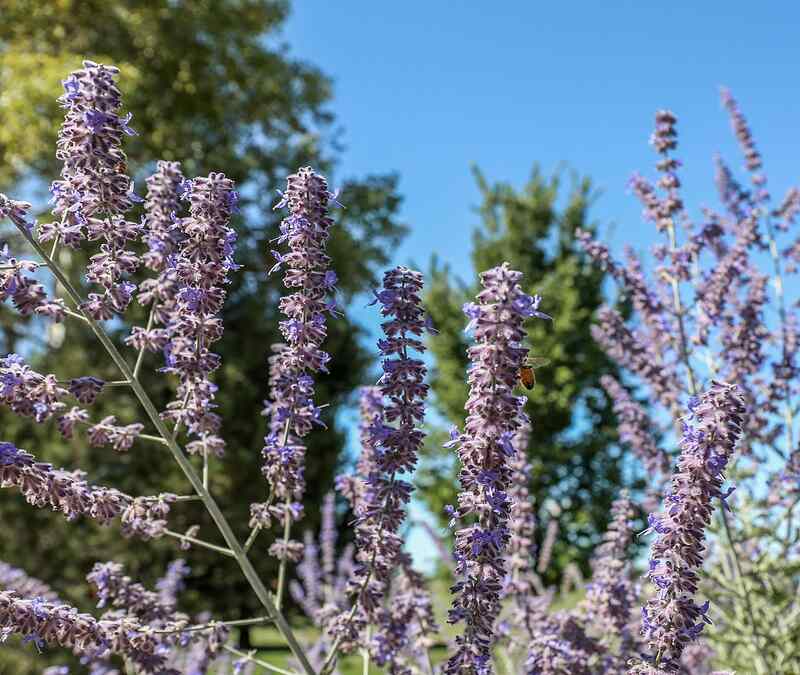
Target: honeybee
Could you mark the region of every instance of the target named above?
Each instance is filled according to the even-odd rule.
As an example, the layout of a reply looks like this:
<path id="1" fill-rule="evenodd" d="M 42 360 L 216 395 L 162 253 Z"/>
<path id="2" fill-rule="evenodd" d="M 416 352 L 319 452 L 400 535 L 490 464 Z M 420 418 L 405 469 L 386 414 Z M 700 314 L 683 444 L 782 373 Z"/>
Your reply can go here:
<path id="1" fill-rule="evenodd" d="M 542 357 L 532 356 L 534 357 L 528 357 L 520 368 L 518 376 L 520 383 L 528 390 L 533 390 L 536 384 L 535 369 L 548 365 L 550 363 L 550 359 Z"/>

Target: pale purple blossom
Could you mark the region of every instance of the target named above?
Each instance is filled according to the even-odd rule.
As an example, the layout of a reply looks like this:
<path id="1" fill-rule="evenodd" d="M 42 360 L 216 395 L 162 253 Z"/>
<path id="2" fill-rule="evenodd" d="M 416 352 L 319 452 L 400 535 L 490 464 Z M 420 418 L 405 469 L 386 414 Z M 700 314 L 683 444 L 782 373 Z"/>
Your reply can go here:
<path id="1" fill-rule="evenodd" d="M 19 634 L 24 640 L 31 641 L 40 646 L 45 644 L 65 647 L 82 654 L 88 654 L 95 658 L 107 654 L 118 654 L 130 661 L 143 673 L 165 675 L 177 675 L 177 671 L 166 669 L 167 657 L 159 647 L 164 640 L 143 629 L 143 625 L 133 617 L 111 618 L 98 620 L 90 615 L 81 613 L 75 608 L 57 601 L 46 601 L 39 598 L 30 599 L 24 598 L 11 591 L 0 591 L 0 631 Z"/>
<path id="2" fill-rule="evenodd" d="M 650 648 L 656 666 L 670 672 L 677 672 L 684 647 L 696 639 L 707 622 L 708 602 L 699 605 L 695 598 L 699 582 L 698 571 L 703 562 L 705 550 L 705 533 L 715 507 L 714 500 L 724 501 L 727 494 L 722 491 L 724 470 L 742 433 L 744 405 L 736 385 L 714 382 L 708 390 L 690 403 L 690 416 L 685 422 L 680 455 L 670 488 L 665 494 L 663 510 L 649 517 L 650 529 L 658 535 L 651 548 L 648 576 L 658 592 L 642 609 L 642 632 Z"/>
<path id="3" fill-rule="evenodd" d="M 406 623 L 382 607 L 381 600 L 388 591 L 391 577 L 398 564 L 402 543 L 399 532 L 413 487 L 399 475 L 415 470 L 418 452 L 424 439 L 423 424 L 428 386 L 425 382 L 427 370 L 422 360 L 411 354 L 426 351 L 421 339 L 425 331 L 425 314 L 421 302 L 423 279 L 420 273 L 404 267 L 398 267 L 385 273 L 382 289 L 374 294 L 381 307 L 383 337 L 379 342 L 383 374 L 378 383 L 383 400 L 382 415 L 376 415 L 368 429 L 371 460 L 356 511 L 356 558 L 359 563 L 350 586 L 366 617 L 377 625 L 377 631 L 370 649 L 378 665 L 387 665 L 392 674 L 401 672 L 394 656 L 407 645 Z M 334 626 L 345 631 L 352 627 L 345 622 Z"/>
<path id="4" fill-rule="evenodd" d="M 140 237 L 141 225 L 126 219 L 126 213 L 142 200 L 133 192 L 133 183 L 127 172 L 127 160 L 122 148 L 123 137 L 134 133 L 128 125 L 130 115 L 121 116 L 122 97 L 116 85 L 117 68 L 84 61 L 83 68 L 74 72 L 64 82 L 65 94 L 59 99 L 66 111 L 64 121 L 59 132 L 56 156 L 63 163 L 60 179 L 52 183 L 51 190 L 54 216 L 59 220 L 40 228 L 39 241 L 55 240 L 75 248 L 79 247 L 84 239 L 101 242 L 99 251 L 90 257 L 86 277 L 89 282 L 100 286 L 103 291 L 90 293 L 81 308 L 96 320 L 106 320 L 124 312 L 130 302 L 135 286 L 125 278 L 136 270 L 140 261 L 136 253 L 125 247 Z"/>
<path id="5" fill-rule="evenodd" d="M 326 315 L 335 311 L 335 304 L 329 297 L 332 290 L 330 263 L 326 248 L 333 222 L 327 213 L 332 196 L 325 178 L 305 167 L 287 178 L 287 187 L 275 209 L 288 207 L 289 215 L 281 222 L 278 243 L 289 245 L 287 254 L 278 253 L 278 263 L 272 271 L 285 264 L 284 286 L 292 292 L 280 299 L 280 309 L 286 317 L 279 325 L 286 344 L 273 347 L 274 354 L 270 359 L 270 393 L 263 412 L 270 422 L 262 453 L 264 460 L 262 471 L 270 486 L 272 498 L 266 505 L 275 517 L 282 519 L 298 517 L 299 512 L 290 508 L 292 503 L 300 501 L 305 488 L 305 445 L 302 439 L 310 432 L 313 426 L 321 424 L 321 411 L 314 401 L 313 373 L 326 372 L 330 356 L 321 348 L 327 334 Z"/>
<path id="6" fill-rule="evenodd" d="M 625 662 L 632 654 L 636 642 L 631 630 L 636 593 L 633 583 L 630 578 L 630 565 L 628 561 L 628 551 L 633 541 L 633 527 L 634 507 L 626 490 L 613 503 L 611 509 L 611 520 L 601 543 L 594 551 L 593 572 L 582 606 L 585 616 L 599 630 L 601 642 L 620 641 L 621 663 Z"/>
<path id="7" fill-rule="evenodd" d="M 653 436 L 654 424 L 644 407 L 634 399 L 628 391 L 612 376 L 606 375 L 601 378 L 601 384 L 612 400 L 614 412 L 617 417 L 620 441 L 626 444 L 641 461 L 649 476 L 654 477 L 667 475 L 670 469 L 670 458 L 658 445 Z"/>
<path id="8" fill-rule="evenodd" d="M 452 588 L 453 602 L 447 620 L 452 623 L 464 623 L 463 633 L 457 637 L 456 650 L 443 670 L 449 675 L 491 672 L 491 650 L 495 637 L 493 624 L 500 611 L 500 594 L 507 571 L 504 555 L 509 536 L 508 526 L 510 505 L 508 494 L 512 472 L 505 447 L 506 434 L 515 432 L 519 426 L 524 398 L 514 394 L 519 369 L 527 354 L 523 324 L 527 317 L 538 311 L 538 301 L 525 301 L 527 296 L 519 285 L 522 275 L 504 264 L 481 274 L 482 290 L 474 303 L 465 308 L 475 340 L 468 353 L 472 364 L 468 377 L 470 390 L 466 408 L 468 415 L 463 433 L 454 439 L 461 465 L 459 504 L 452 516 L 462 525 L 456 532 L 456 582 Z"/>
<path id="9" fill-rule="evenodd" d="M 233 181 L 220 173 L 212 173 L 205 177 L 194 178 L 187 192 L 190 216 L 179 221 L 180 241 L 169 265 L 174 269 L 176 289 L 166 328 L 169 338 L 163 348 L 166 364 L 163 370 L 178 376 L 180 381 L 174 399 L 163 414 L 167 418 L 184 425 L 190 435 L 204 447 L 213 446 L 219 452 L 222 441 L 218 435 L 221 419 L 216 413 L 214 399 L 217 386 L 209 379 L 220 364 L 220 356 L 211 351 L 211 346 L 221 338 L 223 330 L 220 316 L 225 298 L 229 271 L 237 269 L 233 257 L 236 234 L 229 224 L 232 214 L 232 197 L 235 193 Z"/>

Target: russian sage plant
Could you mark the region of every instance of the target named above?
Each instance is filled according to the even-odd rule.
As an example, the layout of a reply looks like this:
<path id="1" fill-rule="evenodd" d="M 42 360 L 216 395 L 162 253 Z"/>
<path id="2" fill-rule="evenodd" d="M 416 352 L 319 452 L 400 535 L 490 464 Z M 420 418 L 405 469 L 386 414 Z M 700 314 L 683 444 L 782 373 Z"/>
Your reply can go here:
<path id="1" fill-rule="evenodd" d="M 517 385 L 528 355 L 527 321 L 548 318 L 508 262 L 483 272 L 478 297 L 463 307 L 470 344 L 466 414 L 445 444 L 460 467 L 458 503 L 447 508 L 455 544 L 451 553 L 434 531 L 443 564 L 454 577 L 445 618 L 454 633 L 440 627 L 441 605 L 404 544 L 416 468 L 425 439 L 428 390 L 425 333 L 435 333 L 421 300 L 425 278 L 402 265 L 386 272 L 375 297 L 384 332 L 377 345 L 382 372 L 377 384 L 361 389 L 360 455 L 322 502 L 320 532 L 301 532 L 306 465 L 316 460 L 309 433 L 322 422 L 314 386 L 327 375 L 326 322 L 337 317 L 335 263 L 326 252 L 338 199 L 323 176 L 306 166 L 289 176 L 276 208 L 289 210 L 276 235 L 273 272 L 283 270 L 281 341 L 266 351 L 265 445 L 252 455 L 264 478 L 264 499 L 250 506 L 249 537 L 240 542 L 212 492 L 210 471 L 225 466 L 224 424 L 215 403 L 226 288 L 238 268 L 235 248 L 239 198 L 233 181 L 220 172 L 187 179 L 179 162 L 157 161 L 143 198 L 136 195 L 123 145 L 134 132 L 117 83 L 118 69 L 88 61 L 64 81 L 64 119 L 56 146 L 62 174 L 51 186 L 52 218 L 36 224 L 28 202 L 0 195 L 0 215 L 17 229 L 36 259 L 1 247 L 0 296 L 24 317 L 88 325 L 120 376 L 109 383 L 90 373 L 68 380 L 37 370 L 19 353 L 0 357 L 0 404 L 34 424 L 53 424 L 62 436 L 121 452 L 167 448 L 187 479 L 186 494 L 129 495 L 72 467 L 56 467 L 8 439 L 0 439 L 0 485 L 39 508 L 117 528 L 126 539 L 174 538 L 180 552 L 151 589 L 129 575 L 120 562 L 99 560 L 85 577 L 98 605 L 96 614 L 83 613 L 60 598 L 58 584 L 0 561 L 0 643 L 16 635 L 27 649 L 67 649 L 92 675 L 271 672 L 286 675 L 341 674 L 343 654 L 393 675 L 645 675 L 800 672 L 800 528 L 794 518 L 800 499 L 800 453 L 795 436 L 798 333 L 797 302 L 787 281 L 800 264 L 800 236 L 791 233 L 800 207 L 800 189 L 773 205 L 757 147 L 739 106 L 727 91 L 722 96 L 751 181 L 746 186 L 720 157 L 716 161 L 719 208 L 706 207 L 695 223 L 681 199 L 675 114 L 659 110 L 651 142 L 658 155 L 656 182 L 636 173 L 629 184 L 663 241 L 654 248 L 655 276 L 631 249 L 621 263 L 601 241 L 578 231 L 588 259 L 610 272 L 632 312 L 608 306 L 598 313 L 594 337 L 636 380 L 601 378 L 618 418 L 620 443 L 647 479 L 644 489 L 621 490 L 594 555 L 588 584 L 573 563 L 560 591 L 543 584 L 559 534 L 559 499 L 536 503 L 530 487 L 534 468 L 522 452 L 537 432 Z M 182 593 L 189 585 L 192 546 L 233 558 L 264 610 L 262 616 L 229 618 L 181 612 Z M 293 654 L 285 668 L 237 647 L 233 631 L 274 624 Z M 225 544 L 212 544 L 196 525 L 183 534 L 169 528 L 170 515 L 186 501 L 202 502 Z M 121 387 L 131 390 L 141 407 L 138 420 L 94 415 L 93 406 Z M 647 534 L 654 534 L 645 568 L 631 553 L 638 513 L 649 512 Z M 161 409 L 141 382 L 145 367 L 167 376 L 172 393 Z M 62 247 L 83 250 L 89 259 L 79 284 L 58 263 Z M 280 561 L 276 580 L 261 580 L 250 560 L 266 553 Z M 134 300 L 146 309 L 146 324 L 128 325 L 125 314 Z M 289 597 L 305 617 L 292 628 L 286 616 Z M 121 347 L 110 337 L 109 325 L 130 327 Z M 44 670 L 50 675 L 70 673 L 65 664 Z M 57 282 L 48 292 L 45 272 Z"/>

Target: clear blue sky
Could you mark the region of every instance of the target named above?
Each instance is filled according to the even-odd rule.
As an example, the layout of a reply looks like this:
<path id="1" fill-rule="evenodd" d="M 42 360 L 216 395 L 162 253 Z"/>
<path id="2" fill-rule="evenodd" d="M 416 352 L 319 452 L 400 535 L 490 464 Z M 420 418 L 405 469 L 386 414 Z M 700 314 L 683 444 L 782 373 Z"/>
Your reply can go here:
<path id="1" fill-rule="evenodd" d="M 694 207 L 713 198 L 712 154 L 718 149 L 739 163 L 718 95 L 718 85 L 730 86 L 753 125 L 777 196 L 800 174 L 800 4 L 789 2 L 566 2 L 329 2 L 295 1 L 285 37 L 295 55 L 318 65 L 334 78 L 334 110 L 346 133 L 341 175 L 398 170 L 405 199 L 403 214 L 414 229 L 395 257 L 398 263 L 414 262 L 425 267 L 432 251 L 461 272 L 468 273 L 469 232 L 476 221 L 471 209 L 478 201 L 469 166 L 476 162 L 490 178 L 523 183 L 534 161 L 550 171 L 562 160 L 593 177 L 603 193 L 593 215 L 607 225 L 614 223 L 613 242 L 632 241 L 642 249 L 651 239 L 650 228 L 640 222 L 640 205 L 626 192 L 626 182 L 633 170 L 651 171 L 654 156 L 647 143 L 656 108 L 668 107 L 678 115 L 687 202 Z"/>
<path id="2" fill-rule="evenodd" d="M 469 244 L 478 196 L 469 168 L 475 162 L 489 178 L 522 185 L 535 161 L 549 172 L 561 162 L 591 176 L 603 193 L 592 212 L 617 251 L 627 242 L 644 251 L 657 235 L 640 217 L 641 206 L 627 191 L 626 182 L 634 170 L 651 175 L 655 157 L 648 144 L 655 110 L 668 107 L 678 115 L 684 196 L 691 213 L 715 200 L 712 157 L 718 150 L 736 167 L 742 164 L 718 95 L 719 85 L 729 86 L 747 115 L 764 156 L 773 194 L 778 197 L 800 177 L 800 44 L 800 4 L 789 2 L 613 2 L 507 2 L 296 2 L 284 36 L 294 55 L 318 65 L 334 79 L 335 97 L 332 107 L 344 129 L 345 151 L 339 175 L 352 175 L 397 170 L 405 201 L 402 214 L 413 230 L 394 256 L 394 263 L 415 263 L 424 271 L 433 252 L 461 275 L 470 275 Z M 429 547 L 419 531 L 413 532 L 411 547 L 418 561 L 427 567 Z M 374 313 L 355 306 L 354 312 L 375 327 Z"/>

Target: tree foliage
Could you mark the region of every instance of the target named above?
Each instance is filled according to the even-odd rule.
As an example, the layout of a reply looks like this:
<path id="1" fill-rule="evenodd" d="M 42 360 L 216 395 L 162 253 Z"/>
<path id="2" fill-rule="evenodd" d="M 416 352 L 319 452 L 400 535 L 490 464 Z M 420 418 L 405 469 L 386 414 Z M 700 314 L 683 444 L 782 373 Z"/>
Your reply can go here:
<path id="1" fill-rule="evenodd" d="M 472 261 L 475 274 L 508 260 L 512 268 L 523 272 L 527 292 L 543 295 L 541 310 L 553 316 L 553 322 L 539 321 L 528 323 L 531 354 L 549 359 L 551 363 L 536 371 L 537 385 L 531 392 L 519 389 L 528 399 L 527 411 L 534 423 L 528 454 L 533 467 L 531 493 L 536 501 L 540 523 L 557 517 L 562 527 L 549 577 L 552 582 L 568 560 L 578 560 L 586 568 L 592 545 L 607 523 L 610 506 L 621 484 L 620 457 L 614 446 L 615 436 L 612 411 L 599 382 L 600 375 L 616 370 L 589 335 L 592 316 L 603 300 L 603 273 L 588 264 L 573 237 L 576 227 L 591 228 L 588 214 L 594 195 L 590 180 L 573 176 L 571 185 L 565 190 L 561 171 L 548 178 L 537 167 L 521 191 L 506 183 L 490 183 L 477 168 L 474 173 L 483 198 L 478 211 L 482 223 L 473 231 Z M 429 340 L 434 361 L 432 387 L 439 413 L 451 424 L 462 424 L 467 391 L 466 378 L 468 338 L 461 306 L 475 296 L 477 285 L 464 283 L 434 259 L 426 302 L 439 334 Z M 453 502 L 457 488 L 457 469 L 439 443 L 429 444 L 425 471 L 420 479 L 422 490 L 434 513 L 442 515 L 444 505 Z M 540 527 L 539 543 L 545 531 Z"/>

